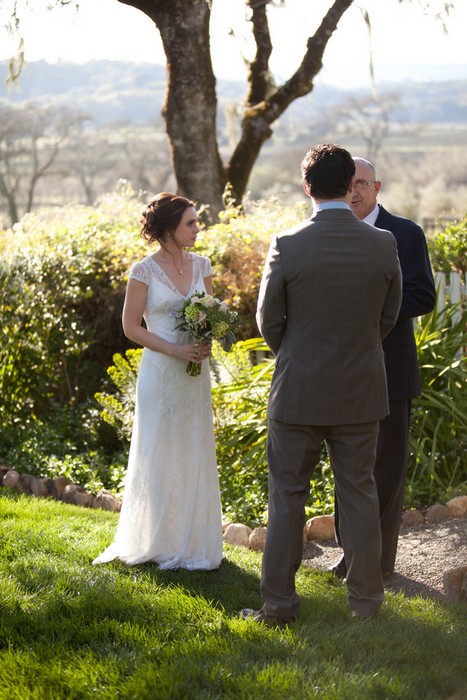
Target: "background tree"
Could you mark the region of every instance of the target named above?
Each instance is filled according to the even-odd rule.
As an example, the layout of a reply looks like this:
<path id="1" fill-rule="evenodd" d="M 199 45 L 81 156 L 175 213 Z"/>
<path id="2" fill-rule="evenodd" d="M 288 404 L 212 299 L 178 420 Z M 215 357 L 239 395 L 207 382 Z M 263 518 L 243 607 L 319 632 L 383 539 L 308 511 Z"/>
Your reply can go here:
<path id="1" fill-rule="evenodd" d="M 217 100 L 215 79 L 210 52 L 210 30 L 211 0 L 117 0 L 141 11 L 153 21 L 160 33 L 167 60 L 167 86 L 165 103 L 163 109 L 174 172 L 180 192 L 210 206 L 210 218 L 214 219 L 224 204 L 223 197 L 227 190 L 235 203 L 241 203 L 254 165 L 263 145 L 272 136 L 272 126 L 293 101 L 311 92 L 314 79 L 321 69 L 324 50 L 346 10 L 353 4 L 353 0 L 333 0 L 325 13 L 317 30 L 307 40 L 302 61 L 293 74 L 280 85 L 276 84 L 271 73 L 269 63 L 273 48 L 268 21 L 268 10 L 276 5 L 285 5 L 284 0 L 245 0 L 256 48 L 253 60 L 248 63 L 247 90 L 241 122 L 240 136 L 226 164 L 222 161 L 217 140 L 216 123 Z M 14 27 L 18 21 L 18 8 L 28 0 L 15 0 L 12 21 Z M 55 5 L 78 4 L 77 0 L 55 0 Z M 428 0 L 417 0 L 425 9 L 431 4 Z M 453 4 L 445 1 L 443 5 L 447 11 Z M 18 72 L 13 64 L 12 73 Z M 366 14 L 365 19 L 369 27 L 369 19 Z"/>
<path id="2" fill-rule="evenodd" d="M 360 98 L 351 98 L 346 104 L 339 107 L 334 111 L 335 121 L 339 123 L 341 131 L 348 137 L 353 136 L 361 138 L 365 145 L 365 151 L 362 155 L 375 164 L 389 134 L 391 126 L 391 114 L 398 102 L 398 96 L 394 94 L 389 94 L 380 98 L 376 96 L 367 96 Z"/>
<path id="3" fill-rule="evenodd" d="M 40 107 L 36 104 L 31 103 L 23 106 L 8 106 L 0 108 L 0 197 L 6 201 L 11 225 L 17 223 L 23 214 L 32 211 L 37 187 L 40 180 L 59 171 L 57 167 L 59 153 L 71 129 L 86 118 L 82 115 L 66 110 Z"/>

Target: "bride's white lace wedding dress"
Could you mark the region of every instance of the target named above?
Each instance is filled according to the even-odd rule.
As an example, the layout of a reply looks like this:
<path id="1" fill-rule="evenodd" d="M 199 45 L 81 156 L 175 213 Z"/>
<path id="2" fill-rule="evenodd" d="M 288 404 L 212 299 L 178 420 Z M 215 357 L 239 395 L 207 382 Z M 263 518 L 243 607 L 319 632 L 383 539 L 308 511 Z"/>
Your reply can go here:
<path id="1" fill-rule="evenodd" d="M 208 360 L 203 361 L 201 375 L 193 378 L 186 373 L 186 361 L 144 348 L 137 381 L 136 406 L 123 501 L 115 540 L 93 563 L 104 563 L 117 558 L 130 565 L 151 561 L 166 569 L 183 568 L 208 570 L 218 568 L 222 558 L 222 521 L 212 413 L 211 383 Z M 208 258 L 189 253 L 192 260 L 192 284 L 187 296 L 180 293 L 150 255 L 131 267 L 129 276 L 148 285 L 144 318 L 148 329 L 169 342 L 187 343 L 187 332 L 173 330 L 178 321 L 172 315 L 194 291 L 205 290 L 204 278 L 211 274 L 211 264 Z"/>

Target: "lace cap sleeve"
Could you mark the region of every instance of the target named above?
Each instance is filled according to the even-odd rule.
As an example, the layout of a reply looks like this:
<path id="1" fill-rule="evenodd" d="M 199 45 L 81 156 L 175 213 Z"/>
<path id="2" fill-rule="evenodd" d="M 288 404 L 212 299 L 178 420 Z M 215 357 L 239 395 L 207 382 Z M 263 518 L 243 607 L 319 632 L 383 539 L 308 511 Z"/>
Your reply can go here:
<path id="1" fill-rule="evenodd" d="M 207 257 L 202 256 L 201 258 L 202 266 L 202 270 L 203 278 L 205 278 L 211 276 L 213 272 L 212 265 L 210 259 Z"/>
<path id="2" fill-rule="evenodd" d="M 150 282 L 150 275 L 148 267 L 144 262 L 138 262 L 133 264 L 130 270 L 128 275 L 130 279 L 134 279 L 143 283 L 148 286 Z"/>

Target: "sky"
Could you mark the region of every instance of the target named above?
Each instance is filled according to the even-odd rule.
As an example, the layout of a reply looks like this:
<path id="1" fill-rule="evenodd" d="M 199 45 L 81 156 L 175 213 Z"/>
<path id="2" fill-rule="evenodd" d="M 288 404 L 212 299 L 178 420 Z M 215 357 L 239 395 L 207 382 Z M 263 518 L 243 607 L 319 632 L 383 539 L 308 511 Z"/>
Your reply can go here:
<path id="1" fill-rule="evenodd" d="M 444 33 L 441 24 L 431 16 L 425 16 L 416 2 L 400 4 L 397 0 L 358 0 L 345 13 L 324 54 L 324 69 L 318 78 L 321 82 L 348 87 L 369 84 L 369 50 L 368 31 L 362 17 L 361 6 L 369 11 L 372 23 L 372 49 L 376 80 L 383 75 L 387 67 L 410 66 L 401 77 L 410 80 L 420 64 L 439 65 L 455 64 L 464 66 L 467 78 L 467 53 L 465 35 L 467 24 L 467 0 L 455 0 L 455 11 L 447 21 L 448 35 Z M 158 32 L 151 20 L 138 10 L 113 0 L 81 0 L 78 14 L 68 7 L 46 11 L 47 0 L 32 0 L 34 9 L 23 14 L 23 31 L 26 42 L 26 60 L 35 60 L 85 62 L 92 59 L 119 60 L 165 64 L 165 58 Z M 298 67 L 306 47 L 306 38 L 314 32 L 331 0 L 287 0 L 285 8 L 270 13 L 270 28 L 275 48 L 271 60 L 272 70 L 279 79 L 287 78 Z M 249 58 L 253 57 L 246 36 L 242 32 L 245 5 L 243 0 L 213 0 L 211 49 L 215 74 L 219 78 L 244 80 L 245 72 L 240 49 Z M 0 59 L 10 58 L 15 46 L 3 28 L 13 0 L 0 0 Z M 230 27 L 236 29 L 237 39 L 228 35 Z M 442 0 L 432 0 L 431 6 L 442 7 Z"/>

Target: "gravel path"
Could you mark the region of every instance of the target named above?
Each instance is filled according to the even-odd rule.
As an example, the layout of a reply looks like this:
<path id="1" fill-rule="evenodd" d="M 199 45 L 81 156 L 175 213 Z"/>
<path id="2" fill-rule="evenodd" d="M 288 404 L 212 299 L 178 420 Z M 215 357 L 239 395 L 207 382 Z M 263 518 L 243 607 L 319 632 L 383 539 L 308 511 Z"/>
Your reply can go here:
<path id="1" fill-rule="evenodd" d="M 392 592 L 401 592 L 410 597 L 421 596 L 440 600 L 444 599 L 443 574 L 445 570 L 467 565 L 467 517 L 462 518 L 454 518 L 435 523 L 431 523 L 401 528 L 396 563 L 396 571 L 385 582 L 385 589 Z M 340 558 L 342 549 L 335 542 L 308 542 L 304 549 L 303 565 L 322 570 L 326 570 Z"/>

